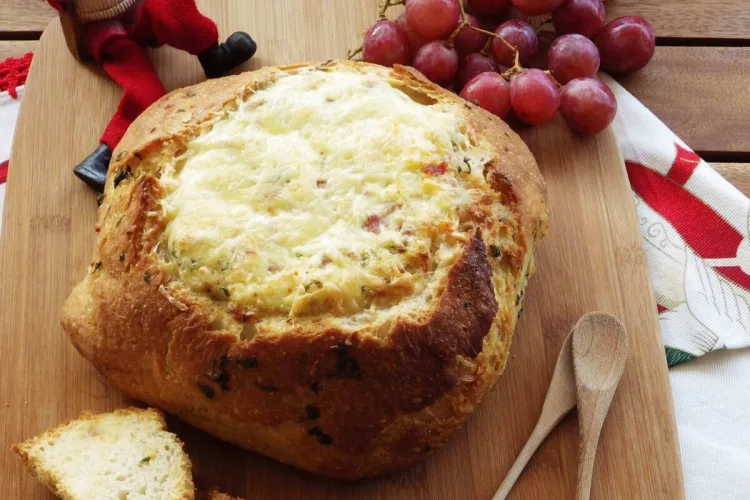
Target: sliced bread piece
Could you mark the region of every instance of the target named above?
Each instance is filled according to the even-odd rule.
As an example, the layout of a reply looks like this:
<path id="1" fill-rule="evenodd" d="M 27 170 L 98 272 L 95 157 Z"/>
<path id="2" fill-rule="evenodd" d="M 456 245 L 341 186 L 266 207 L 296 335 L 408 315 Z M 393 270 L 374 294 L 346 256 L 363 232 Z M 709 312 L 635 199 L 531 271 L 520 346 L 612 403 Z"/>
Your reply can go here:
<path id="1" fill-rule="evenodd" d="M 184 452 L 182 442 L 173 434 L 167 431 L 164 419 L 161 413 L 153 409 L 128 408 L 102 414 L 85 413 L 78 418 L 49 430 L 41 435 L 13 446 L 13 450 L 22 457 L 28 469 L 55 494 L 64 500 L 193 500 L 195 496 L 189 457 Z"/>

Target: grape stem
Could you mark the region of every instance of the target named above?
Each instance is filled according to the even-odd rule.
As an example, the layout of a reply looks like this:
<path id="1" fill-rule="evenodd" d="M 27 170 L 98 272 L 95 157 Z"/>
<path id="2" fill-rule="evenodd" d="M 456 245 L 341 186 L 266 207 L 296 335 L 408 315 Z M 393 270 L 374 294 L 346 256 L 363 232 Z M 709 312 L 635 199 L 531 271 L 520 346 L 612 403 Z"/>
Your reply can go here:
<path id="1" fill-rule="evenodd" d="M 464 0 L 458 0 L 461 22 L 457 28 L 453 31 L 445 43 L 449 48 L 453 48 L 456 38 L 462 29 L 465 27 L 486 35 L 490 37 L 481 52 L 484 56 L 490 51 L 493 39 L 500 39 L 514 54 L 514 65 L 501 74 L 504 78 L 508 80 L 514 75 L 523 71 L 524 69 L 519 62 L 519 53 L 518 49 L 496 33 L 473 26 L 469 21 L 465 11 Z M 394 6 L 406 4 L 406 0 L 381 0 L 379 15 L 379 20 L 383 20 L 387 18 L 386 13 L 389 8 Z M 350 60 L 362 52 L 363 44 L 356 49 L 347 51 L 347 59 Z M 555 79 L 555 84 L 560 85 Z"/>
<path id="2" fill-rule="evenodd" d="M 347 60 L 351 60 L 357 55 L 361 53 L 363 49 L 363 45 L 360 45 L 357 49 L 353 50 L 348 50 L 347 53 Z"/>
<path id="3" fill-rule="evenodd" d="M 453 47 L 453 42 L 455 38 L 462 29 L 467 26 L 473 30 L 487 35 L 492 38 L 496 38 L 500 40 L 517 55 L 518 52 L 515 46 L 514 46 L 498 35 L 496 33 L 476 27 L 470 24 L 466 15 L 464 3 L 464 0 L 458 0 L 459 10 L 460 8 L 461 23 L 451 35 L 448 40 L 447 43 L 449 47 Z"/>
<path id="4" fill-rule="evenodd" d="M 483 56 L 488 56 L 492 47 L 493 39 L 488 37 L 487 41 L 483 47 L 480 52 Z"/>
<path id="5" fill-rule="evenodd" d="M 380 7 L 379 17 L 380 21 L 386 19 L 386 12 L 390 7 L 400 5 L 405 5 L 406 0 L 382 0 Z"/>
<path id="6" fill-rule="evenodd" d="M 521 65 L 519 61 L 519 53 L 516 49 L 514 56 L 514 65 L 501 74 L 506 80 L 510 80 L 511 77 L 516 74 L 520 73 L 525 69 Z"/>
<path id="7" fill-rule="evenodd" d="M 446 44 L 449 48 L 453 48 L 455 39 L 463 28 L 470 25 L 470 24 L 466 15 L 464 7 L 463 0 L 458 0 L 458 3 L 460 11 L 460 16 L 461 22 L 457 28 L 453 31 L 447 40 Z"/>
<path id="8" fill-rule="evenodd" d="M 555 78 L 550 70 L 545 70 L 544 72 L 547 74 L 558 87 L 561 91 L 564 86 L 559 82 Z"/>

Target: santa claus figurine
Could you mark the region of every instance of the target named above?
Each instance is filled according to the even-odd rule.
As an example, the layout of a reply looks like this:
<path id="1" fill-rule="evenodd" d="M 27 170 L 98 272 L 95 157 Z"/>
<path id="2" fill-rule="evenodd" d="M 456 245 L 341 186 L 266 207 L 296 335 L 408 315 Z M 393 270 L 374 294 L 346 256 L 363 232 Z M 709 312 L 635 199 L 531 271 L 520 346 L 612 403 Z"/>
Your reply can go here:
<path id="1" fill-rule="evenodd" d="M 68 45 L 76 57 L 90 58 L 98 62 L 115 82 L 123 88 L 124 94 L 116 112 L 105 129 L 97 149 L 74 169 L 75 174 L 88 185 L 99 192 L 103 191 L 106 174 L 113 151 L 132 121 L 150 105 L 165 94 L 165 90 L 145 49 L 166 44 L 197 56 L 208 78 L 218 77 L 251 58 L 256 50 L 256 44 L 247 33 L 235 32 L 224 43 L 220 43 L 216 24 L 198 11 L 194 0 L 49 0 L 50 4 L 60 11 Z"/>

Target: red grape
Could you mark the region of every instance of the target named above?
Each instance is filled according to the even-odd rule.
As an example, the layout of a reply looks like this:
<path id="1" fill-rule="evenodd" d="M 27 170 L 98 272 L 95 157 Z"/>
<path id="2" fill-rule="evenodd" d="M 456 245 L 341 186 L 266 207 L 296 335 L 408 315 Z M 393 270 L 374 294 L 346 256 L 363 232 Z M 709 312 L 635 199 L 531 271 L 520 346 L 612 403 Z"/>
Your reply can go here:
<path id="1" fill-rule="evenodd" d="M 564 0 L 512 0 L 513 5 L 522 13 L 531 16 L 546 14 L 551 12 L 562 4 Z"/>
<path id="2" fill-rule="evenodd" d="M 477 31 L 472 29 L 468 26 L 466 26 L 460 30 L 454 41 L 455 47 L 459 55 L 464 55 L 480 51 L 484 46 L 487 40 L 487 36 Z M 472 15 L 468 14 L 466 16 L 470 25 L 480 28 L 481 25 L 478 19 Z M 460 17 L 456 26 L 457 28 L 461 23 Z"/>
<path id="3" fill-rule="evenodd" d="M 501 17 L 503 15 L 511 8 L 511 0 L 467 0 L 468 5 L 477 15 L 495 18 Z"/>
<path id="4" fill-rule="evenodd" d="M 447 47 L 444 41 L 440 40 L 436 40 L 426 44 L 418 50 L 412 63 L 413 67 L 415 68 L 431 81 L 439 85 L 446 86 L 450 84 L 457 73 L 458 67 L 458 56 L 455 49 Z"/>
<path id="5" fill-rule="evenodd" d="M 427 43 L 428 40 L 424 39 L 424 37 L 413 31 L 406 21 L 406 14 L 402 13 L 396 20 L 396 21 L 404 30 L 408 39 L 412 54 L 416 53 L 417 50 Z"/>
<path id="6" fill-rule="evenodd" d="M 605 10 L 602 0 L 568 0 L 552 13 L 553 25 L 558 35 L 573 33 L 581 34 L 589 38 L 594 38 L 604 25 L 605 17 Z"/>
<path id="7" fill-rule="evenodd" d="M 493 72 L 486 72 L 478 75 L 468 82 L 461 92 L 461 97 L 504 119 L 508 114 L 511 105 L 510 98 L 510 86 L 504 78 L 498 74 Z"/>
<path id="8" fill-rule="evenodd" d="M 549 48 L 548 55 L 548 67 L 559 83 L 564 84 L 576 78 L 589 77 L 595 76 L 600 66 L 600 59 L 599 52 L 596 46 L 590 39 L 578 34 L 567 34 L 556 39 Z"/>
<path id="9" fill-rule="evenodd" d="M 647 20 L 639 16 L 623 16 L 608 23 L 596 38 L 596 43 L 601 55 L 602 68 L 607 71 L 618 73 L 625 73 L 640 70 L 652 59 L 655 49 L 655 32 Z"/>
<path id="10" fill-rule="evenodd" d="M 614 120 L 617 109 L 617 104 L 615 96 L 607 86 L 598 80 L 591 78 L 577 78 L 566 84 L 562 91 L 560 111 L 564 119 L 570 128 L 577 132 L 587 134 L 595 134 L 605 129 Z"/>
<path id="11" fill-rule="evenodd" d="M 480 53 L 473 53 L 460 59 L 459 64 L 458 72 L 456 76 L 456 87 L 461 90 L 471 79 L 480 74 L 486 72 L 498 72 L 505 71 L 507 68 L 499 66 L 495 60 L 490 56 L 486 56 Z"/>
<path id="12" fill-rule="evenodd" d="M 406 3 L 406 18 L 409 25 L 414 31 L 428 40 L 433 40 L 446 37 L 453 31 L 456 26 L 456 20 L 460 15 L 459 7 L 456 0 L 408 0 Z"/>
<path id="13" fill-rule="evenodd" d="M 388 20 L 382 20 L 370 27 L 365 36 L 362 50 L 363 52 L 363 59 L 367 62 L 388 66 L 395 64 L 401 64 L 408 65 L 411 58 L 411 54 L 407 35 L 401 26 L 395 22 Z"/>
<path id="14" fill-rule="evenodd" d="M 560 105 L 560 92 L 555 82 L 544 72 L 538 69 L 527 69 L 512 78 L 510 85 L 510 94 L 512 107 L 516 114 L 523 122 L 533 125 L 543 125 L 553 119 Z"/>
<path id="15" fill-rule="evenodd" d="M 519 61 L 521 65 L 525 65 L 533 54 L 537 51 L 538 45 L 538 36 L 536 31 L 533 26 L 522 20 L 514 19 L 503 23 L 496 29 L 496 34 L 515 47 L 516 47 L 519 53 Z M 496 60 L 501 64 L 509 67 L 514 64 L 514 53 L 503 41 L 496 38 L 492 44 L 492 52 Z"/>

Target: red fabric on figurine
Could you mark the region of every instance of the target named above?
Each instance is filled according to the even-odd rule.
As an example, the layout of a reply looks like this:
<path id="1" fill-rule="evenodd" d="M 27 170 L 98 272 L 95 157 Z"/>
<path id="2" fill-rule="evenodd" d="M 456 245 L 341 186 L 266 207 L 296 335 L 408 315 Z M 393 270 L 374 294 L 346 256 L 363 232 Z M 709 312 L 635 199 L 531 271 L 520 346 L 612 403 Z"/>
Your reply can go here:
<path id="1" fill-rule="evenodd" d="M 165 94 L 165 90 L 154 67 L 145 50 L 136 42 L 126 37 L 118 37 L 108 42 L 104 50 L 105 57 L 102 63 L 104 69 L 116 83 L 123 88 L 123 96 L 114 115 L 107 126 L 100 140 L 113 150 L 122 138 L 130 124 L 149 106 Z"/>
<path id="2" fill-rule="evenodd" d="M 151 45 L 156 46 L 165 44 L 197 56 L 218 42 L 218 30 L 216 25 L 212 20 L 200 13 L 194 0 L 146 0 L 142 6 L 137 12 L 135 24 L 130 31 L 133 37 L 137 40 L 155 39 L 155 44 L 152 40 Z"/>
<path id="3" fill-rule="evenodd" d="M 165 90 L 144 47 L 168 45 L 195 55 L 199 54 L 218 43 L 218 29 L 213 21 L 199 12 L 194 0 L 144 0 L 135 6 L 135 10 L 127 13 L 119 19 L 89 22 L 83 25 L 81 36 L 86 52 L 98 62 L 115 82 L 123 88 L 124 94 L 116 112 L 104 132 L 100 142 L 114 149 L 133 120 L 149 106 L 165 94 Z M 55 7 L 61 10 L 66 2 L 59 0 L 48 0 Z"/>

